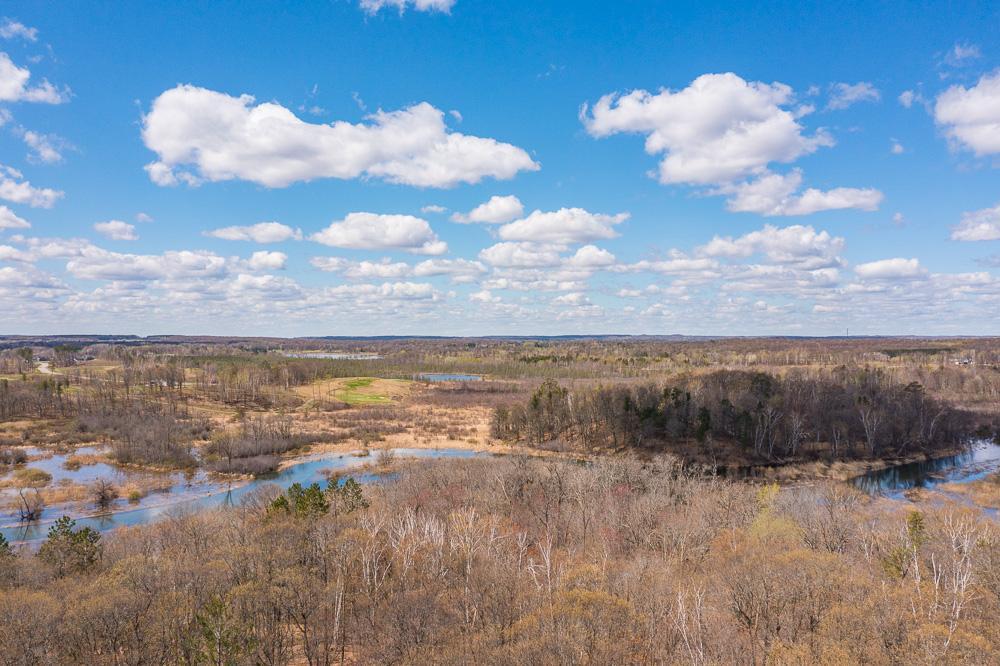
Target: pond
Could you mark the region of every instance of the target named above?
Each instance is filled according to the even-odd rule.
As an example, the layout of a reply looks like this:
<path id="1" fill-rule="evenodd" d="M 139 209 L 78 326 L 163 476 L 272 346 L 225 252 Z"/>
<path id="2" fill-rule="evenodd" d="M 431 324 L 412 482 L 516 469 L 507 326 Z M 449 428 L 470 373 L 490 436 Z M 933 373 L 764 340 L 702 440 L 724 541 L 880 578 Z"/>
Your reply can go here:
<path id="1" fill-rule="evenodd" d="M 912 488 L 930 488 L 943 483 L 967 483 L 979 480 L 1000 469 L 1000 444 L 987 440 L 978 440 L 968 450 L 956 455 L 929 460 L 909 463 L 867 473 L 852 480 L 854 486 L 871 494 L 881 494 L 897 498 L 902 497 L 904 492 Z"/>
<path id="2" fill-rule="evenodd" d="M 88 526 L 101 531 L 108 531 L 118 527 L 139 525 L 149 523 L 174 512 L 189 512 L 235 505 L 251 491 L 266 484 L 275 484 L 284 489 L 294 483 L 309 484 L 316 482 L 325 483 L 327 470 L 349 470 L 373 461 L 373 456 L 354 453 L 332 453 L 309 456 L 270 477 L 246 481 L 194 483 L 171 490 L 168 495 L 162 495 L 160 501 L 102 515 L 74 516 L 78 527 Z M 9 542 L 30 542 L 44 539 L 54 519 L 71 512 L 54 507 L 39 521 L 27 524 L 10 525 L 6 519 L 0 531 Z M 400 448 L 391 450 L 399 458 L 470 458 L 490 454 L 464 449 L 421 449 Z M 362 474 L 357 479 L 362 482 L 370 482 L 376 479 L 376 474 Z"/>
<path id="3" fill-rule="evenodd" d="M 483 379 L 481 375 L 444 373 L 422 373 L 416 376 L 422 380 L 432 382 L 463 382 L 480 381 Z"/>

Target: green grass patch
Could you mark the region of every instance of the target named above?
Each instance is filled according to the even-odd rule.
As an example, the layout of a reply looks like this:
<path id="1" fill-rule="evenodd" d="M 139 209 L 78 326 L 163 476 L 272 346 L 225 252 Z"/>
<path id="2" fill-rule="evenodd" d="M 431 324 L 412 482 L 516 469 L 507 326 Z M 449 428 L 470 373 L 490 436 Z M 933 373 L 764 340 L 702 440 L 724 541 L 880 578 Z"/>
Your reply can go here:
<path id="1" fill-rule="evenodd" d="M 392 398 L 377 391 L 371 386 L 375 382 L 375 378 L 365 377 L 349 379 L 344 383 L 343 387 L 335 391 L 334 395 L 339 400 L 354 405 L 388 404 L 392 402 Z"/>

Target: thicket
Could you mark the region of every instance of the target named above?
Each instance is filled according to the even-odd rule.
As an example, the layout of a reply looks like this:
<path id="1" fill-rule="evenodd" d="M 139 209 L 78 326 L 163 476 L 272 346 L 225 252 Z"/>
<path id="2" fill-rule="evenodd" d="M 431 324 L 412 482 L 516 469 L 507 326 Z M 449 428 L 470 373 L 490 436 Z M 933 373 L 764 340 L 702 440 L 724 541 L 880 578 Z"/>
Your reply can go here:
<path id="1" fill-rule="evenodd" d="M 690 377 L 671 386 L 659 384 L 623 385 L 570 390 L 548 379 L 524 403 L 495 409 L 491 432 L 497 438 L 539 446 L 557 442 L 593 449 L 645 448 L 654 450 L 682 441 L 696 441 L 710 448 L 713 441 L 735 442 L 761 460 L 786 459 L 820 451 L 835 458 L 901 456 L 918 451 L 929 452 L 963 446 L 974 431 L 975 419 L 968 413 L 927 395 L 920 383 L 896 384 L 881 371 L 866 369 L 844 369 L 825 375 L 789 373 L 782 377 L 757 372 L 721 371 Z"/>
<path id="2" fill-rule="evenodd" d="M 619 457 L 587 465 L 514 459 L 436 462 L 405 469 L 394 483 L 365 487 L 366 506 L 350 511 L 321 510 L 329 496 L 304 488 L 303 512 L 273 508 L 278 492 L 261 492 L 233 510 L 169 517 L 155 525 L 121 530 L 97 542 L 69 524 L 60 527 L 44 554 L 0 555 L 0 658 L 4 663 L 173 664 L 469 664 L 688 664 L 988 664 L 1000 657 L 1000 537 L 994 524 L 960 508 L 944 506 L 913 513 L 886 512 L 843 484 L 782 490 L 691 475 L 667 460 L 647 465 Z"/>

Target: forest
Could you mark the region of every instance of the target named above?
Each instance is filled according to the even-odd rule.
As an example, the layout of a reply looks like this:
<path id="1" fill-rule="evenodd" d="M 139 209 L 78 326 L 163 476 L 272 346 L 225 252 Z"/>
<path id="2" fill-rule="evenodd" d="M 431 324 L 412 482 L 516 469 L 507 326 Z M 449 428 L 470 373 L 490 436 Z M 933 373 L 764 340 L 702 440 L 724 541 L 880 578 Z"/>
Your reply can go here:
<path id="1" fill-rule="evenodd" d="M 669 450 L 671 443 L 696 440 L 714 458 L 713 441 L 733 442 L 757 460 L 790 460 L 807 453 L 835 458 L 901 456 L 917 451 L 932 453 L 962 446 L 973 434 L 974 415 L 928 396 L 920 383 L 894 384 L 880 372 L 865 368 L 852 372 L 842 368 L 828 376 L 812 377 L 796 372 L 780 377 L 766 373 L 728 370 L 704 374 L 679 385 L 639 384 L 568 391 L 552 379 L 543 383 L 523 404 L 495 409 L 491 432 L 498 438 L 542 446 L 561 441 L 588 449 L 622 449 Z"/>
<path id="2" fill-rule="evenodd" d="M 509 339 L 53 339 L 9 340 L 0 359 L 0 664 L 390 664 L 457 663 L 622 664 L 983 664 L 1000 656 L 1000 529 L 1000 459 L 974 457 L 973 451 L 994 450 L 1000 419 L 1000 341 L 988 339 L 669 339 L 629 338 Z M 932 468 L 920 486 L 883 492 L 853 482 L 862 475 L 914 465 Z M 312 465 L 317 474 L 290 484 L 288 473 Z M 953 458 L 966 476 L 948 475 Z"/>
<path id="3" fill-rule="evenodd" d="M 314 488 L 290 502 L 273 487 L 228 511 L 172 516 L 151 526 L 119 530 L 111 537 L 57 522 L 36 555 L 0 554 L 0 655 L 1 663 L 190 664 L 488 663 L 589 664 L 679 663 L 992 664 L 1000 637 L 995 619 L 1000 611 L 1000 535 L 994 522 L 957 507 L 887 512 L 841 484 L 782 489 L 697 476 L 666 460 L 646 464 L 629 457 L 603 458 L 587 465 L 511 457 L 487 461 L 433 462 L 405 470 L 391 483 L 365 486 L 362 496 Z"/>

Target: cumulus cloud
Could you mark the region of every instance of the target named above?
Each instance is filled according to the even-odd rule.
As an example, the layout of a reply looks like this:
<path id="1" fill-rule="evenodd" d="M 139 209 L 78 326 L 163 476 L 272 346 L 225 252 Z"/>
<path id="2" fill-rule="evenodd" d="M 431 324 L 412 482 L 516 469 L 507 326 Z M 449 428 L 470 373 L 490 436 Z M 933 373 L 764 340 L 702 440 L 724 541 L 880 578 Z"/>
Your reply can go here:
<path id="1" fill-rule="evenodd" d="M 951 86 L 937 97 L 934 107 L 934 119 L 954 145 L 973 151 L 978 156 L 990 155 L 1000 153 L 1000 70 L 980 77 L 977 84 L 969 88 L 959 85 Z"/>
<path id="2" fill-rule="evenodd" d="M 710 242 L 696 249 L 697 254 L 704 257 L 748 257 L 761 254 L 773 263 L 795 265 L 804 268 L 815 269 L 839 266 L 844 262 L 839 256 L 844 246 L 844 238 L 831 236 L 827 231 L 817 232 L 812 226 L 794 225 L 782 228 L 766 225 L 761 229 L 736 238 L 715 236 Z"/>
<path id="3" fill-rule="evenodd" d="M 927 271 L 920 266 L 918 259 L 892 258 L 860 264 L 854 268 L 856 274 L 863 279 L 878 280 L 908 280 L 925 277 Z"/>
<path id="4" fill-rule="evenodd" d="M 798 169 L 784 175 L 771 172 L 771 163 L 789 163 L 834 143 L 832 137 L 821 129 L 809 135 L 798 120 L 814 110 L 810 105 L 795 106 L 795 95 L 790 87 L 781 83 L 749 82 L 732 73 L 702 75 L 680 91 L 663 90 L 656 94 L 641 89 L 624 95 L 606 94 L 591 108 L 584 104 L 580 116 L 589 134 L 598 138 L 625 132 L 646 134 L 645 150 L 652 155 L 662 155 L 657 176 L 661 183 L 710 187 L 704 193 L 729 196 L 729 209 L 771 215 L 804 215 L 824 210 L 850 208 L 873 210 L 882 196 L 874 189 L 837 188 L 827 191 L 811 188 L 795 195 L 803 179 Z M 832 103 L 837 109 L 878 94 L 868 83 L 835 88 Z"/>
<path id="5" fill-rule="evenodd" d="M 515 196 L 492 196 L 488 201 L 481 204 L 466 214 L 456 213 L 451 216 L 452 221 L 460 223 L 487 223 L 496 224 L 509 222 L 523 215 L 524 210 L 521 201 Z"/>
<path id="6" fill-rule="evenodd" d="M 565 265 L 576 268 L 590 269 L 603 268 L 615 265 L 616 259 L 612 253 L 602 248 L 597 247 L 593 245 L 587 245 L 578 249 L 573 256 L 566 260 Z"/>
<path id="7" fill-rule="evenodd" d="M 30 69 L 19 67 L 14 64 L 7 53 L 0 52 L 0 102 L 32 102 L 52 104 L 59 104 L 68 100 L 69 96 L 68 90 L 60 90 L 44 79 L 35 85 L 29 85 L 31 74 Z"/>
<path id="8" fill-rule="evenodd" d="M 420 211 L 425 214 L 440 214 L 445 212 L 449 209 L 443 206 L 434 204 L 424 205 L 426 206 L 421 207 Z"/>
<path id="9" fill-rule="evenodd" d="M 272 220 L 247 226 L 230 226 L 204 232 L 205 236 L 226 240 L 239 241 L 250 241 L 262 244 L 281 242 L 291 240 L 300 240 L 302 236 L 302 231 Z"/>
<path id="10" fill-rule="evenodd" d="M 830 94 L 827 108 L 833 110 L 842 110 L 861 102 L 878 102 L 881 97 L 879 90 L 872 83 L 862 81 L 854 84 L 840 82 L 831 84 L 830 89 Z"/>
<path id="11" fill-rule="evenodd" d="M 494 296 L 490 290 L 485 289 L 469 294 L 469 300 L 473 302 L 488 304 L 494 304 L 499 303 L 503 300 L 498 296 Z"/>
<path id="12" fill-rule="evenodd" d="M 23 174 L 19 171 L 10 167 L 0 165 L 0 199 L 37 208 L 51 208 L 65 193 L 49 188 L 36 188 L 23 178 Z"/>
<path id="13" fill-rule="evenodd" d="M 683 183 L 700 185 L 726 183 L 760 173 L 772 162 L 788 163 L 821 147 L 834 145 L 832 138 L 823 131 L 808 136 L 797 119 L 801 109 L 786 108 L 794 102 L 793 89 L 781 83 L 748 82 L 733 73 L 701 75 L 686 88 L 675 92 L 666 89 L 656 94 L 643 90 L 636 90 L 625 95 L 611 94 L 603 96 L 590 110 L 585 104 L 581 111 L 581 118 L 589 134 L 595 137 L 605 137 L 622 132 L 647 134 L 645 149 L 650 155 L 665 154 L 659 166 L 659 181 L 665 184 Z"/>
<path id="14" fill-rule="evenodd" d="M 0 230 L 5 229 L 23 229 L 30 228 L 30 223 L 17 215 L 8 207 L 0 205 Z"/>
<path id="15" fill-rule="evenodd" d="M 403 262 L 394 262 L 387 258 L 377 261 L 352 261 L 338 257 L 315 257 L 309 261 L 317 268 L 324 271 L 339 273 L 348 279 L 363 280 L 376 278 L 395 279 L 414 277 L 426 278 L 431 277 L 446 276 L 456 283 L 464 283 L 471 282 L 486 272 L 486 268 L 481 262 L 462 259 L 428 259 L 413 265 Z"/>
<path id="16" fill-rule="evenodd" d="M 402 250 L 415 254 L 438 255 L 447 252 L 447 244 L 439 239 L 426 220 L 408 215 L 387 215 L 364 212 L 352 212 L 341 221 L 334 222 L 325 229 L 312 235 L 311 240 L 332 247 L 375 250 L 396 249 Z"/>
<path id="17" fill-rule="evenodd" d="M 502 226 L 498 231 L 498 235 L 502 240 L 566 245 L 613 238 L 618 235 L 613 228 L 629 218 L 629 213 L 620 213 L 615 215 L 597 214 L 591 213 L 581 208 L 562 208 L 556 211 L 546 212 L 536 210 L 526 217 Z"/>
<path id="18" fill-rule="evenodd" d="M 360 0 L 360 6 L 366 13 L 375 14 L 384 8 L 397 8 L 400 14 L 404 13 L 406 9 L 411 8 L 417 11 L 450 13 L 451 8 L 455 5 L 456 0 Z"/>
<path id="19" fill-rule="evenodd" d="M 540 168 L 523 149 L 499 141 L 448 131 L 443 112 L 425 102 L 397 111 L 372 113 L 364 124 L 339 121 L 327 125 L 303 122 L 288 109 L 274 102 L 257 103 L 250 94 L 237 97 L 190 85 L 180 85 L 161 94 L 143 120 L 142 136 L 146 146 L 159 157 L 145 167 L 151 179 L 159 185 L 242 179 L 273 188 L 321 178 L 351 179 L 365 176 L 418 187 L 450 187 L 462 183 L 476 183 L 487 177 L 509 179 L 521 171 Z"/>
<path id="20" fill-rule="evenodd" d="M 960 223 L 952 229 L 951 239 L 961 241 L 985 241 L 1000 240 L 1000 204 L 995 207 L 964 213 Z"/>
<path id="21" fill-rule="evenodd" d="M 350 279 L 365 280 L 375 278 L 405 278 L 413 275 L 413 267 L 405 262 L 394 262 L 386 258 L 379 262 L 365 261 L 355 262 L 339 257 L 314 257 L 309 262 L 322 271 L 339 273 Z"/>
<path id="22" fill-rule="evenodd" d="M 112 240 L 125 240 L 129 241 L 138 240 L 139 238 L 134 225 L 118 220 L 111 220 L 94 224 L 94 229 L 103 236 Z"/>
<path id="23" fill-rule="evenodd" d="M 462 259 L 427 259 L 415 265 L 413 271 L 414 276 L 419 277 L 447 276 L 454 282 L 458 283 L 471 282 L 486 272 L 486 268 L 481 262 Z"/>
<path id="24" fill-rule="evenodd" d="M 8 39 L 20 38 L 30 42 L 35 42 L 37 39 L 38 31 L 36 28 L 27 26 L 20 22 L 5 17 L 0 24 L 0 38 Z"/>
<path id="25" fill-rule="evenodd" d="M 115 253 L 92 246 L 67 262 L 67 272 L 80 279 L 103 280 L 134 281 L 212 277 L 221 277 L 227 273 L 227 262 L 224 258 L 207 251 L 168 251 L 160 255 L 146 255 Z"/>
<path id="26" fill-rule="evenodd" d="M 562 260 L 560 256 L 558 247 L 547 246 L 533 243 L 501 242 L 480 251 L 479 258 L 488 264 L 499 267 L 528 267 L 532 268 L 558 266 Z"/>
<path id="27" fill-rule="evenodd" d="M 849 188 L 841 187 L 824 191 L 812 187 L 798 193 L 802 180 L 801 172 L 797 169 L 787 174 L 770 173 L 755 180 L 719 188 L 719 192 L 728 194 L 727 207 L 730 211 L 759 213 L 765 216 L 795 216 L 811 214 L 822 211 L 845 209 L 876 211 L 884 195 L 878 190 L 870 188 Z"/>
<path id="28" fill-rule="evenodd" d="M 272 270 L 282 270 L 286 267 L 287 255 L 281 252 L 261 251 L 257 251 L 253 253 L 248 261 L 248 266 L 253 270 L 263 271 Z"/>

